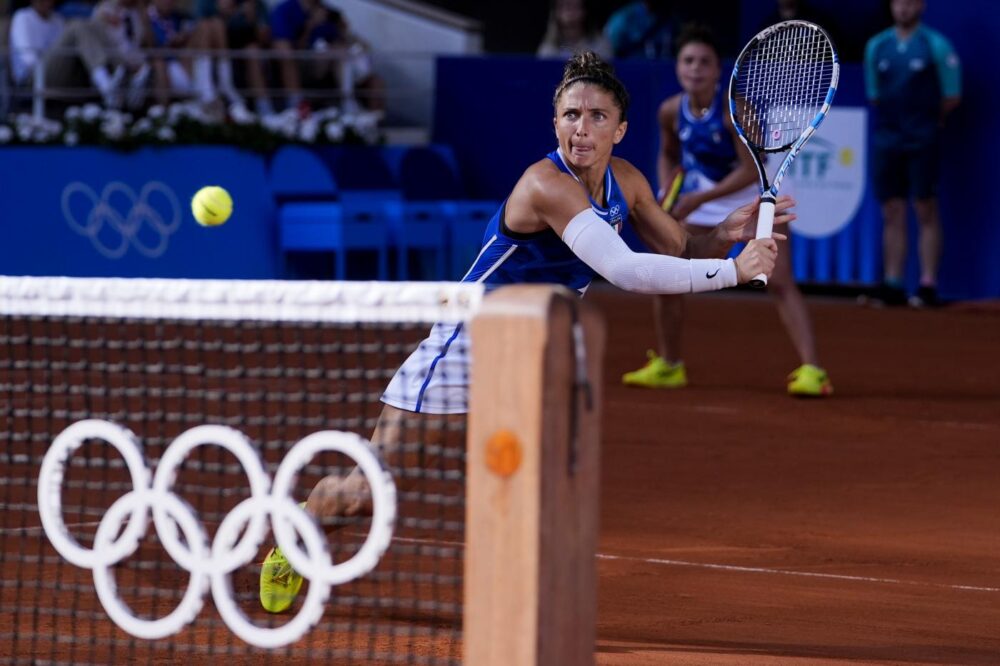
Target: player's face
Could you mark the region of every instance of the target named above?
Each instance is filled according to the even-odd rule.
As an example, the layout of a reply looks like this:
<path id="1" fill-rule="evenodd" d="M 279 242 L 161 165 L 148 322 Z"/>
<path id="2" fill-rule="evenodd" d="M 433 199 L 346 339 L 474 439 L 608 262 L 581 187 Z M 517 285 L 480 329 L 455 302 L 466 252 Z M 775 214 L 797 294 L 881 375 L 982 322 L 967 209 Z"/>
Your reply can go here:
<path id="1" fill-rule="evenodd" d="M 563 157 L 573 166 L 580 169 L 607 163 L 614 145 L 621 141 L 627 128 L 627 122 L 621 121 L 621 112 L 615 103 L 613 95 L 598 86 L 577 82 L 563 92 L 557 105 L 554 126 Z"/>
<path id="2" fill-rule="evenodd" d="M 693 42 L 685 45 L 678 54 L 676 67 L 678 80 L 683 90 L 689 94 L 713 93 L 718 83 L 720 75 L 720 66 L 715 51 L 707 44 Z"/>
<path id="3" fill-rule="evenodd" d="M 891 13 L 896 24 L 905 28 L 911 27 L 918 23 L 924 10 L 924 4 L 923 0 L 892 0 L 891 5 Z"/>

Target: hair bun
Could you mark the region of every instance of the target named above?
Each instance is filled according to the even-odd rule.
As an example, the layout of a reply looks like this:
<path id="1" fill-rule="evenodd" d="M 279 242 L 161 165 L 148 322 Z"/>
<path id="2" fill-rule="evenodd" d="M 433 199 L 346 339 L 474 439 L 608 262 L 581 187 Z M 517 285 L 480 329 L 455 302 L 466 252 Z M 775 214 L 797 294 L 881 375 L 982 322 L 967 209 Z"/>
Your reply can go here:
<path id="1" fill-rule="evenodd" d="M 601 78 L 603 76 L 613 75 L 613 69 L 611 65 L 603 60 L 594 51 L 587 51 L 575 54 L 567 61 L 564 70 L 563 81 L 583 76 L 586 77 Z"/>

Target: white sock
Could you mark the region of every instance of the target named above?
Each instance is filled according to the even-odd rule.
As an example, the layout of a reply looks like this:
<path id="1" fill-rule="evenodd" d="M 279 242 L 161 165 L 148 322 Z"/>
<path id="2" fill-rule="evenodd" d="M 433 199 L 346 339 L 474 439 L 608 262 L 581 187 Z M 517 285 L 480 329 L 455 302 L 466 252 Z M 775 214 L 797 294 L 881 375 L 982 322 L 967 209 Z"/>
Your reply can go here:
<path id="1" fill-rule="evenodd" d="M 194 59 L 193 66 L 193 71 L 194 87 L 198 94 L 201 101 L 206 103 L 211 102 L 216 98 L 217 94 L 212 82 L 212 75 L 211 58 L 207 56 L 199 56 Z"/>
<path id="2" fill-rule="evenodd" d="M 226 98 L 232 104 L 243 105 L 244 101 L 236 89 L 233 79 L 232 62 L 226 58 L 220 58 L 216 64 L 216 71 L 219 89 Z"/>
<path id="3" fill-rule="evenodd" d="M 113 92 L 115 87 L 114 81 L 106 68 L 102 66 L 98 66 L 91 71 L 91 78 L 98 91 L 103 95 L 107 95 Z"/>

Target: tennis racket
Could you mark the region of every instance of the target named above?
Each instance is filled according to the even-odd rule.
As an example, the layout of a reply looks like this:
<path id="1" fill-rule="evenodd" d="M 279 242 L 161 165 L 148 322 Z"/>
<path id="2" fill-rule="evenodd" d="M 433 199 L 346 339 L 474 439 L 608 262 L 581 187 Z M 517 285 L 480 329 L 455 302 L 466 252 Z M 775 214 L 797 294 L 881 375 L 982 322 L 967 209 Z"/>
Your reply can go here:
<path id="1" fill-rule="evenodd" d="M 730 114 L 738 135 L 753 157 L 759 176 L 761 195 L 756 238 L 771 237 L 777 193 L 786 170 L 829 112 L 839 79 L 839 63 L 836 50 L 828 34 L 819 25 L 794 19 L 770 26 L 753 37 L 740 53 L 733 70 L 729 88 Z M 769 183 L 763 160 L 764 154 L 786 152 L 787 155 Z M 761 273 L 749 283 L 759 289 L 767 284 L 767 277 Z"/>

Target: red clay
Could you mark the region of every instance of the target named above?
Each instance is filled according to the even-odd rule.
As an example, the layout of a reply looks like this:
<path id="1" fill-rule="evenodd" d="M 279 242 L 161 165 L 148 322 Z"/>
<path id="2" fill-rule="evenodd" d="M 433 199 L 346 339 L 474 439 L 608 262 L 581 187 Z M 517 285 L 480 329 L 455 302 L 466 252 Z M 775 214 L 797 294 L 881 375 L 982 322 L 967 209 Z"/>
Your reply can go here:
<path id="1" fill-rule="evenodd" d="M 803 402 L 784 395 L 784 375 L 798 364 L 769 300 L 751 295 L 716 295 L 689 299 L 685 357 L 692 386 L 677 392 L 623 388 L 617 378 L 643 362 L 645 347 L 653 345 L 649 299 L 602 289 L 589 296 L 602 306 L 609 321 L 603 461 L 601 553 L 624 558 L 599 561 L 600 587 L 598 664 L 886 663 L 970 664 L 1000 663 L 1000 364 L 996 354 L 1000 317 L 988 308 L 925 311 L 864 309 L 843 301 L 811 300 L 822 360 L 837 389 L 832 398 Z"/>

